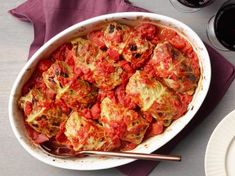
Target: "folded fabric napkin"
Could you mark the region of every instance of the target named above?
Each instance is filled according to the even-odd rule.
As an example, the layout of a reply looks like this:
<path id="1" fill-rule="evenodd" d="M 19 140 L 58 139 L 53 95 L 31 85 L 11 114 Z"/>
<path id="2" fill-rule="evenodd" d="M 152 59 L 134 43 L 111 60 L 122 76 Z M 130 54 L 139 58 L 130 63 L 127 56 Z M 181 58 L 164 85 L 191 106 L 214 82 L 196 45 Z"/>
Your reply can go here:
<path id="1" fill-rule="evenodd" d="M 66 28 L 74 24 L 89 18 L 100 15 L 117 12 L 140 11 L 147 11 L 147 10 L 134 6 L 130 3 L 124 0 L 71 0 L 67 1 L 61 0 L 29 0 L 9 12 L 13 15 L 23 21 L 32 23 L 34 28 L 34 39 L 30 47 L 29 53 L 29 57 L 41 46 L 52 37 Z M 155 152 L 159 153 L 169 153 L 179 141 L 202 121 L 213 110 L 225 93 L 235 77 L 234 66 L 230 63 L 211 47 L 206 45 L 211 58 L 212 72 L 212 76 L 211 85 L 207 96 L 203 104 L 191 122 L 173 139 L 165 145 Z M 160 162 L 146 161 L 141 161 L 139 160 L 117 168 L 118 170 L 127 175 L 132 176 L 141 176 L 148 175 L 155 166 Z"/>

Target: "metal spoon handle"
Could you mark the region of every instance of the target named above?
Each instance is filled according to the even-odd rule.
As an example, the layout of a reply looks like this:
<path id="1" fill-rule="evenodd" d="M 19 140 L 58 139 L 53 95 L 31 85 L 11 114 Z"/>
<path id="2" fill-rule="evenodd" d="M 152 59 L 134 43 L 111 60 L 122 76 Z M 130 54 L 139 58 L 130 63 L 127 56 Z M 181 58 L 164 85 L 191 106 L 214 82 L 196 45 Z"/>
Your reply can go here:
<path id="1" fill-rule="evenodd" d="M 114 152 L 96 151 L 82 151 L 78 153 L 80 154 L 89 155 L 99 155 L 104 156 L 121 157 L 137 159 L 147 160 L 164 161 L 181 161 L 181 156 L 170 155 L 152 154 L 133 153 L 131 152 Z"/>

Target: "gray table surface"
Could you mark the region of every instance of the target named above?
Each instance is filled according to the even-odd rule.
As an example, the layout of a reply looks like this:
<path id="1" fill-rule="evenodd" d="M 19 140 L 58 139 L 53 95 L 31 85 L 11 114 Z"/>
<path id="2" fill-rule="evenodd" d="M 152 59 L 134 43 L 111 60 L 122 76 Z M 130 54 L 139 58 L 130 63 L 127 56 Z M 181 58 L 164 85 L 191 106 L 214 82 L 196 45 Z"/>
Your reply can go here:
<path id="1" fill-rule="evenodd" d="M 31 156 L 22 148 L 16 139 L 11 129 L 8 118 L 8 98 L 13 83 L 18 73 L 26 62 L 29 46 L 33 38 L 33 31 L 31 25 L 19 21 L 6 12 L 23 2 L 23 0 L 0 0 L 0 85 L 0 142 L 0 175 L 7 176 L 11 176 L 20 175 L 24 176 L 57 175 L 65 175 L 69 176 L 76 175 L 82 175 L 86 176 L 97 175 L 103 176 L 107 175 L 122 175 L 117 170 L 113 169 L 98 171 L 86 172 L 66 170 L 55 168 L 42 163 Z M 235 108 L 235 82 L 233 82 L 231 86 L 219 104 L 209 116 L 183 140 L 176 146 L 172 153 L 182 155 L 183 159 L 182 162 L 178 163 L 163 162 L 155 168 L 150 175 L 165 176 L 201 176 L 205 175 L 204 170 L 204 159 L 206 147 L 210 136 L 216 126 L 224 117 L 227 114 Z M 191 27 L 204 41 L 208 41 L 206 37 L 206 28 L 208 20 L 212 15 L 214 15 L 224 1 L 225 0 L 217 0 L 211 5 L 195 13 L 182 13 L 173 8 L 168 0 L 130 0 L 136 5 L 147 9 L 153 12 L 169 16 L 177 19 L 185 23 Z M 235 52 L 221 52 L 229 61 L 235 65 Z"/>

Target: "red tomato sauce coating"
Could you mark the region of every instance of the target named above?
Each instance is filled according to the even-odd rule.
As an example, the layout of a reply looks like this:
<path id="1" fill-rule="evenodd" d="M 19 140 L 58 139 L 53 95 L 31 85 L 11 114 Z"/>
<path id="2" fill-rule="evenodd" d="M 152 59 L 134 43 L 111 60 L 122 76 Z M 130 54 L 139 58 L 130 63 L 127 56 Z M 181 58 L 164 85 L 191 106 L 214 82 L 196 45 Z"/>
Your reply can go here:
<path id="1" fill-rule="evenodd" d="M 178 32 L 170 28 L 157 24 L 145 22 L 134 26 L 130 26 L 116 22 L 112 22 L 104 25 L 82 37 L 78 37 L 64 44 L 57 49 L 47 58 L 42 58 L 37 65 L 33 74 L 22 88 L 22 94 L 18 103 L 25 117 L 25 124 L 29 137 L 37 144 L 49 141 L 65 145 L 77 151 L 84 150 L 112 150 L 116 151 L 123 150 L 131 150 L 148 138 L 161 134 L 172 122 L 185 114 L 197 87 L 200 76 L 200 70 L 198 57 L 190 43 Z"/>

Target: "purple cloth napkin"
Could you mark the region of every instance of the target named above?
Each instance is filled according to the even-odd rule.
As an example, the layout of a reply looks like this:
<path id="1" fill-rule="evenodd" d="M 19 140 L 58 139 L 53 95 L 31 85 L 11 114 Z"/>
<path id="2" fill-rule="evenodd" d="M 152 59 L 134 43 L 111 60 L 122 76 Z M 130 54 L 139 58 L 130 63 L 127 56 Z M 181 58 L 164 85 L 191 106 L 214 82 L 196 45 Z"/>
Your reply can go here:
<path id="1" fill-rule="evenodd" d="M 125 2 L 125 0 L 71 0 L 67 1 L 59 0 L 29 0 L 24 3 L 20 5 L 16 8 L 8 11 L 13 15 L 23 21 L 29 22 L 33 24 L 34 30 L 34 39 L 30 47 L 29 52 L 29 58 L 33 55 L 35 51 L 39 48 L 47 41 L 55 35 L 60 32 L 72 25 L 81 21 L 97 16 L 105 14 L 117 12 L 146 11 L 146 10 L 133 6 L 129 3 Z"/>
<path id="2" fill-rule="evenodd" d="M 34 39 L 29 50 L 29 57 L 40 47 L 53 36 L 68 27 L 76 23 L 95 16 L 116 12 L 139 11 L 147 11 L 147 10 L 134 6 L 130 3 L 124 0 L 71 0 L 67 1 L 61 0 L 29 0 L 9 12 L 13 15 L 23 21 L 32 23 L 34 28 Z M 206 45 L 210 55 L 212 68 L 212 76 L 211 85 L 207 96 L 203 104 L 191 122 L 173 139 L 155 152 L 168 154 L 177 144 L 184 137 L 204 119 L 215 107 L 221 99 L 227 90 L 234 78 L 235 77 L 234 66 L 230 63 L 210 46 Z M 144 176 L 149 174 L 159 162 L 147 161 L 139 161 L 141 160 L 117 168 L 118 170 L 127 175 L 132 176 Z"/>

